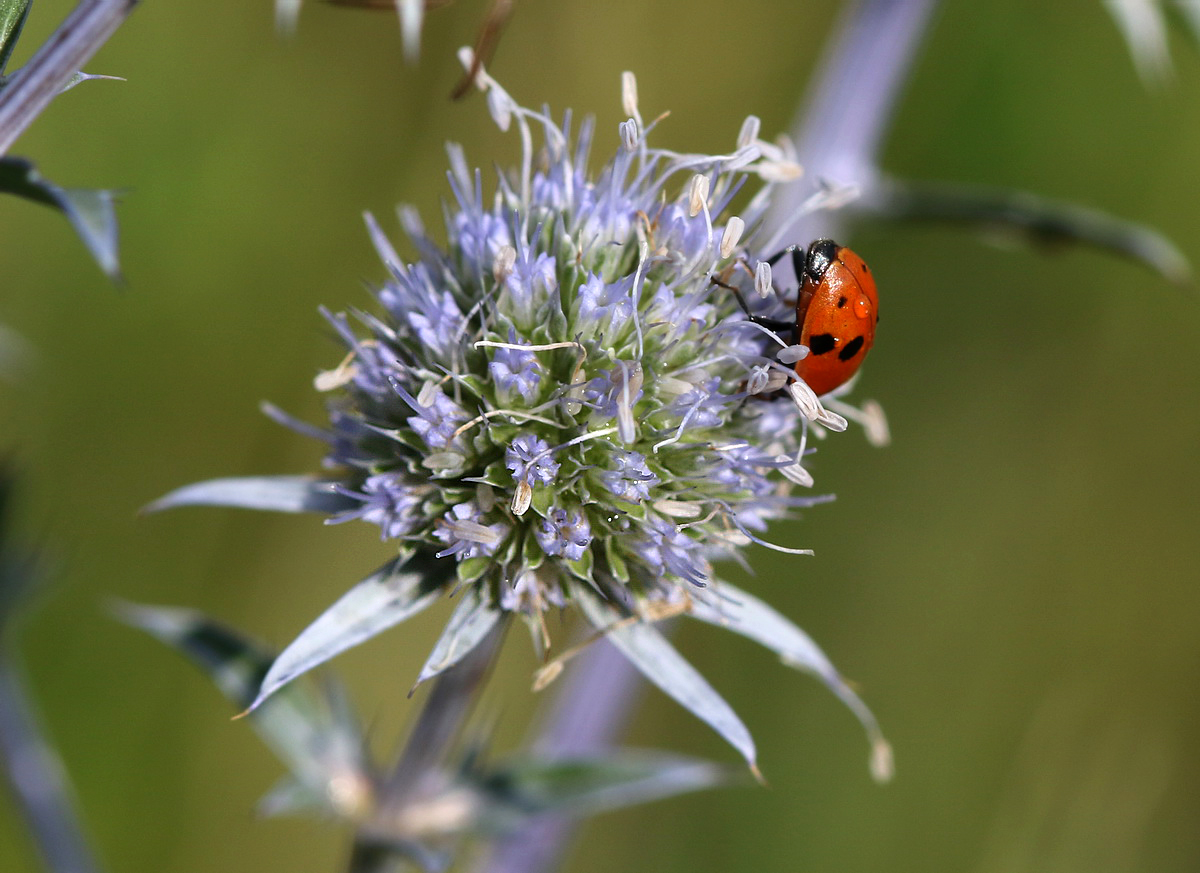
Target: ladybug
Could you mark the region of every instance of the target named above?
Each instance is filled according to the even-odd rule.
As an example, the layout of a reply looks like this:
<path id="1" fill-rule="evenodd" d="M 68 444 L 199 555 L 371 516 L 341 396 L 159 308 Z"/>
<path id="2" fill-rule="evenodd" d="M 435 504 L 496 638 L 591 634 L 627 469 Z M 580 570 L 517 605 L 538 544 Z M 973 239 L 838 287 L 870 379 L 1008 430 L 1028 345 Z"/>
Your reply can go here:
<path id="1" fill-rule="evenodd" d="M 796 306 L 795 342 L 808 347 L 810 353 L 795 364 L 795 372 L 818 396 L 828 393 L 848 381 L 856 372 L 874 343 L 878 316 L 878 295 L 873 275 L 861 257 L 851 250 L 829 239 L 820 239 L 813 242 L 805 253 L 797 247 L 787 249 L 773 260 L 786 253 L 791 254 L 797 277 L 802 279 Z"/>

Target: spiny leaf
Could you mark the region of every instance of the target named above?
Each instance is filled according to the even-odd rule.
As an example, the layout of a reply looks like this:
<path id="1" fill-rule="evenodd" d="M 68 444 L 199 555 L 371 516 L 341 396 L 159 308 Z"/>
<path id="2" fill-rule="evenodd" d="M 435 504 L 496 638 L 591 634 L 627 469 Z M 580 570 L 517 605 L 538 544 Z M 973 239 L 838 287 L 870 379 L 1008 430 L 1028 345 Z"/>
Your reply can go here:
<path id="1" fill-rule="evenodd" d="M 729 781 L 732 775 L 728 769 L 703 760 L 654 751 L 622 750 L 605 757 L 571 758 L 552 760 L 532 758 L 505 762 L 479 777 L 479 786 L 487 795 L 486 812 L 480 824 L 489 829 L 513 827 L 529 816 L 544 813 L 584 816 L 662 799 L 684 793 L 710 788 Z"/>
<path id="2" fill-rule="evenodd" d="M 585 616 L 594 627 L 605 632 L 606 638 L 623 653 L 645 677 L 711 727 L 741 753 L 754 773 L 758 775 L 754 742 L 748 730 L 728 704 L 688 662 L 684 660 L 655 627 L 648 623 L 619 624 L 627 617 L 623 611 L 583 589 L 576 591 L 576 600 Z"/>
<path id="3" fill-rule="evenodd" d="M 89 74 L 82 71 L 76 71 L 66 83 L 61 88 L 58 93 L 62 94 L 70 90 L 80 84 L 86 81 L 104 80 L 119 81 L 127 81 L 125 78 L 117 76 L 98 74 Z M 11 81 L 20 71 L 18 70 L 6 76 L 0 76 L 0 90 L 9 81 Z"/>
<path id="4" fill-rule="evenodd" d="M 143 511 L 152 512 L 184 506 L 210 505 L 294 513 L 309 512 L 332 514 L 359 506 L 358 502 L 335 491 L 335 482 L 315 479 L 305 476 L 282 476 L 237 477 L 213 479 L 184 486 L 147 505 Z"/>
<path id="5" fill-rule="evenodd" d="M 273 693 L 299 676 L 333 657 L 423 610 L 438 598 L 443 587 L 454 574 L 456 566 L 454 561 L 440 561 L 422 550 L 408 559 L 397 558 L 352 588 L 301 633 L 277 658 L 264 678 L 250 709 L 255 709 Z"/>
<path id="6" fill-rule="evenodd" d="M 307 800 L 336 815 L 355 816 L 369 801 L 371 779 L 360 728 L 338 685 L 329 680 L 316 690 L 310 685 L 296 683 L 251 714 L 250 721 L 261 737 L 285 763 Z M 250 704 L 273 659 L 271 653 L 251 640 L 197 612 L 185 609 L 118 604 L 116 615 L 185 655 L 212 679 L 220 691 L 240 709 Z"/>
<path id="7" fill-rule="evenodd" d="M 1200 5 L 1192 0 L 1176 0 L 1175 9 L 1187 29 L 1193 44 L 1200 44 Z"/>
<path id="8" fill-rule="evenodd" d="M 415 687 L 457 664 L 483 640 L 501 618 L 502 612 L 490 605 L 486 596 L 479 586 L 471 585 L 463 590 L 460 601 L 419 674 Z"/>
<path id="9" fill-rule="evenodd" d="M 58 209 L 64 214 L 99 266 L 111 280 L 120 280 L 120 271 L 118 257 L 118 231 L 114 207 L 115 193 L 107 190 L 65 189 L 43 178 L 32 163 L 22 158 L 4 157 L 0 159 L 0 192 L 8 193 Z"/>
<path id="10" fill-rule="evenodd" d="M 420 49 L 420 39 L 424 20 L 425 4 L 424 0 L 395 0 L 395 5 L 399 16 L 405 57 L 409 63 L 414 63 L 418 60 Z"/>
<path id="11" fill-rule="evenodd" d="M 786 665 L 814 674 L 847 705 L 863 725 L 872 747 L 871 767 L 873 776 L 879 781 L 888 781 L 891 777 L 891 751 L 873 714 L 842 678 L 826 655 L 807 634 L 787 618 L 766 603 L 728 584 L 720 583 L 706 592 L 694 595 L 690 615 L 699 620 L 728 629 L 755 641 L 777 653 Z"/>

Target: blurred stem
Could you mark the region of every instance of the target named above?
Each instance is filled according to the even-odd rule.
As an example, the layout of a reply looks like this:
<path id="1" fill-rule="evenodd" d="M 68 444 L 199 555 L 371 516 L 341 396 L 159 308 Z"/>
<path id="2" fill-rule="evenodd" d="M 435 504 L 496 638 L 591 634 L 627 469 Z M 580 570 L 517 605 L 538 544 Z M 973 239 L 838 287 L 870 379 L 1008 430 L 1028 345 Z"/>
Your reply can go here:
<path id="1" fill-rule="evenodd" d="M 1033 242 L 1047 247 L 1072 243 L 1087 244 L 1142 263 L 1178 285 L 1190 281 L 1190 267 L 1186 258 L 1170 240 L 1150 227 L 1118 218 L 1100 211 L 1043 197 L 1027 192 L 946 183 L 894 182 L 880 183 L 860 207 L 891 219 L 939 221 L 973 225 L 982 229 L 1025 234 Z"/>
<path id="2" fill-rule="evenodd" d="M 437 677 L 433 688 L 393 772 L 383 789 L 384 805 L 411 795 L 420 784 L 423 774 L 438 765 L 457 736 L 462 725 L 473 706 L 493 663 L 505 630 L 505 623 L 501 622 L 461 661 Z"/>
<path id="3" fill-rule="evenodd" d="M 867 187 L 878 175 L 876 160 L 898 94 L 937 0 L 853 0 L 847 4 L 815 78 L 815 86 L 791 133 L 799 146 L 798 155 L 811 181 L 782 188 L 766 220 L 766 229 L 776 241 L 812 238 L 803 218 L 794 218 L 819 177 Z M 631 712 L 639 675 L 610 645 L 598 642 L 583 663 L 570 672 L 555 711 L 535 747 L 542 755 L 595 753 L 610 747 Z M 480 873 L 543 873 L 554 867 L 576 825 L 564 819 L 538 820 L 498 842 L 479 868 Z"/>
<path id="4" fill-rule="evenodd" d="M 32 0 L 0 0 L 0 76 L 2 76 L 24 26 Z"/>
<path id="5" fill-rule="evenodd" d="M 553 710 L 531 751 L 548 760 L 564 757 L 594 755 L 610 748 L 632 710 L 640 689 L 639 674 L 607 640 L 599 639 L 568 674 Z M 542 873 L 555 867 L 575 828 L 574 821 L 562 818 L 542 817 L 497 841 L 479 868 L 479 873 Z"/>
<path id="6" fill-rule="evenodd" d="M 434 680 L 433 687 L 393 771 L 381 788 L 379 806 L 372 821 L 357 834 L 348 866 L 351 873 L 390 869 L 392 853 L 388 847 L 392 841 L 390 822 L 403 815 L 405 809 L 421 802 L 422 791 L 439 788 L 443 771 L 443 762 L 473 707 L 494 662 L 506 629 L 506 622 L 500 622 L 469 654 Z"/>
<path id="7" fill-rule="evenodd" d="M 937 0 L 852 0 L 846 4 L 816 72 L 808 98 L 789 131 L 797 147 L 797 157 L 807 173 L 804 180 L 779 189 L 766 220 L 773 244 L 762 249 L 770 252 L 789 242 L 805 242 L 818 236 L 837 236 L 830 226 L 832 212 L 801 214 L 800 207 L 822 179 L 867 190 L 875 184 L 879 175 L 878 160 L 886 130 Z"/>
<path id="8" fill-rule="evenodd" d="M 73 76 L 96 52 L 131 12 L 140 0 L 83 0 L 25 65 L 15 73 L 0 93 L 0 155 L 6 154 L 14 142 L 69 82 Z"/>
<path id="9" fill-rule="evenodd" d="M 6 771 L 14 795 L 47 867 L 53 873 L 95 873 L 100 869 L 89 852 L 74 810 L 64 769 L 51 746 L 44 740 L 17 666 L 6 647 L 0 647 L 0 757 L 6 765 Z"/>

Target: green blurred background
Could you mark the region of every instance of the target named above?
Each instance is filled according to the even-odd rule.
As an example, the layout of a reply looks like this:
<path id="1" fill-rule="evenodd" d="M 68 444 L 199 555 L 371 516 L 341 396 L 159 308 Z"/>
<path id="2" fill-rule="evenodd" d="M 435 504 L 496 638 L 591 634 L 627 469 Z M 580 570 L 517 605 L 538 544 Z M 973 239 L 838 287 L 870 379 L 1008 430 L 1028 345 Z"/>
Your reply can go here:
<path id="1" fill-rule="evenodd" d="M 570 871 L 1194 871 L 1200 863 L 1200 536 L 1200 312 L 1195 289 L 1178 289 L 1137 266 L 1088 250 L 1036 253 L 952 229 L 867 224 L 846 240 L 868 258 L 880 281 L 886 318 L 857 393 L 885 404 L 895 441 L 873 450 L 857 430 L 825 443 L 814 465 L 818 486 L 839 496 L 773 538 L 817 550 L 810 560 L 754 552 L 755 591 L 797 619 L 858 684 L 896 747 L 897 779 L 883 788 L 869 782 L 862 731 L 830 694 L 734 636 L 689 627 L 678 641 L 756 733 L 769 786 L 700 794 L 593 820 L 567 861 Z M 120 211 L 126 289 L 109 286 L 58 215 L 11 199 L 0 202 L 0 320 L 29 339 L 37 354 L 23 382 L 0 386 L 1 445 L 26 466 L 22 521 L 56 549 L 60 584 L 24 626 L 24 656 L 46 722 L 70 769 L 98 852 L 112 872 L 341 870 L 347 834 L 302 820 L 257 821 L 251 809 L 281 769 L 205 680 L 175 655 L 105 615 L 107 598 L 195 606 L 278 646 L 389 553 L 370 529 L 321 529 L 319 520 L 208 509 L 138 518 L 137 508 L 177 485 L 218 475 L 310 471 L 320 448 L 268 422 L 256 409 L 264 398 L 313 421 L 322 416 L 310 377 L 340 357 L 315 308 L 366 305 L 363 281 L 383 278 L 359 217 L 370 209 L 394 232 L 393 204 L 411 201 L 434 227 L 446 189 L 442 142 L 459 140 L 485 169 L 516 155 L 515 137 L 497 134 L 479 98 L 450 103 L 456 46 L 472 41 L 486 3 L 464 0 L 429 16 L 421 66 L 404 67 L 394 17 L 307 4 L 294 40 L 274 36 L 270 0 L 147 1 L 87 68 L 130 80 L 87 84 L 60 98 L 15 148 L 61 185 L 126 188 Z M 947 1 L 941 8 L 897 113 L 883 165 L 898 175 L 1027 188 L 1157 226 L 1200 262 L 1200 58 L 1177 37 L 1175 83 L 1156 90 L 1140 84 L 1117 30 L 1100 5 Z M 520 101 L 598 114 L 602 154 L 616 141 L 621 70 L 637 71 L 644 114 L 671 109 L 659 143 L 685 150 L 725 150 L 749 112 L 770 132 L 786 128 L 838 7 L 836 3 L 521 0 L 491 69 Z M 418 705 L 403 698 L 445 614 L 440 610 L 337 661 L 381 750 L 390 748 Z M 657 692 L 646 693 L 631 741 L 735 761 L 710 731 Z M 525 730 L 531 653 L 515 634 L 484 709 L 498 720 L 500 747 L 515 745 Z M 0 871 L 38 869 L 7 797 L 0 795 Z M 65 0 L 38 0 L 18 63 L 73 5 Z"/>

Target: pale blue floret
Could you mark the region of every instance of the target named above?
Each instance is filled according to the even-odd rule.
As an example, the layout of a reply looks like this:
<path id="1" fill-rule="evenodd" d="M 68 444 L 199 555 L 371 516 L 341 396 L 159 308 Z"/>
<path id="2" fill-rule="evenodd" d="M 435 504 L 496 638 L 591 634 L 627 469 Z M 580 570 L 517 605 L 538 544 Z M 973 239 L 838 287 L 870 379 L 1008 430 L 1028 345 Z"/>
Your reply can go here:
<path id="1" fill-rule="evenodd" d="M 676 398 L 668 408 L 668 413 L 680 419 L 685 428 L 703 428 L 716 427 L 722 423 L 722 412 L 730 397 L 720 394 L 717 390 L 720 384 L 720 378 L 712 377 Z"/>
<path id="2" fill-rule="evenodd" d="M 659 217 L 656 239 L 672 250 L 677 252 L 685 261 L 698 259 L 707 256 L 711 257 L 720 241 L 720 230 L 714 228 L 710 236 L 709 226 L 702 214 L 690 217 L 683 205 L 676 203 L 666 205 Z"/>
<path id="3" fill-rule="evenodd" d="M 673 523 L 661 518 L 651 517 L 640 529 L 640 537 L 635 547 L 637 553 L 653 574 L 660 577 L 664 572 L 672 574 L 698 587 L 705 587 L 707 575 L 704 560 L 697 542 L 677 528 Z"/>
<path id="4" fill-rule="evenodd" d="M 455 556 L 460 560 L 481 556 L 489 556 L 494 554 L 507 533 L 507 526 L 499 523 L 489 524 L 484 523 L 484 515 L 474 500 L 454 505 L 436 524 L 432 535 L 447 546 L 437 553 L 437 557 Z"/>
<path id="5" fill-rule="evenodd" d="M 458 405 L 439 389 L 433 392 L 433 403 L 426 407 L 397 386 L 397 392 L 401 394 L 418 415 L 407 418 L 407 423 L 429 448 L 439 450 L 449 447 L 460 425 L 467 420 L 468 416 Z"/>
<path id="6" fill-rule="evenodd" d="M 588 339 L 600 333 L 611 339 L 620 333 L 633 316 L 634 306 L 631 293 L 633 277 L 625 277 L 609 284 L 599 276 L 593 273 L 583 283 L 578 292 L 576 324 L 582 338 Z"/>
<path id="7" fill-rule="evenodd" d="M 506 450 L 505 465 L 513 475 L 514 483 L 524 483 L 531 486 L 536 484 L 547 485 L 552 484 L 560 466 L 549 452 L 550 446 L 545 440 L 532 434 L 525 433 L 517 436 Z"/>
<path id="8" fill-rule="evenodd" d="M 364 481 L 361 492 L 339 487 L 338 492 L 363 502 L 361 507 L 329 518 L 326 523 L 334 524 L 355 519 L 360 519 L 378 525 L 381 531 L 381 539 L 392 539 L 406 536 L 424 521 L 418 514 L 422 501 L 416 494 L 411 484 L 399 475 L 389 473 L 370 476 Z"/>
<path id="9" fill-rule="evenodd" d="M 614 468 L 600 473 L 599 478 L 604 485 L 615 497 L 635 503 L 649 499 L 651 488 L 660 482 L 659 477 L 649 470 L 646 464 L 645 456 L 635 451 L 614 451 L 610 457 Z"/>
<path id="10" fill-rule="evenodd" d="M 514 321 L 521 327 L 532 327 L 531 320 L 537 309 L 546 303 L 551 293 L 557 291 L 558 283 L 554 257 L 543 253 L 537 253 L 523 241 L 517 248 L 517 255 L 511 271 L 503 282 L 511 303 Z"/>
<path id="11" fill-rule="evenodd" d="M 471 213 L 459 212 L 453 217 L 453 233 L 465 266 L 473 272 L 485 273 L 490 271 L 497 256 L 503 248 L 512 246 L 512 236 L 504 222 L 500 217 L 488 212 Z"/>
<path id="12" fill-rule="evenodd" d="M 591 529 L 585 514 L 580 510 L 568 511 L 562 508 L 556 508 L 551 510 L 547 518 L 543 519 L 539 528 L 535 530 L 536 537 L 544 552 L 551 556 L 562 556 L 575 562 L 582 558 L 591 541 Z"/>
<path id="13" fill-rule="evenodd" d="M 670 325 L 677 334 L 686 332 L 693 326 L 704 327 L 714 319 L 715 307 L 708 301 L 708 294 L 695 292 L 684 293 L 663 284 L 658 286 L 651 299 L 647 314 L 648 318 L 658 320 Z"/>
<path id="14" fill-rule="evenodd" d="M 800 430 L 800 414 L 794 404 L 788 403 L 771 402 L 755 404 L 750 424 L 759 445 L 772 441 L 779 441 L 781 436 L 789 437 Z"/>
<path id="15" fill-rule="evenodd" d="M 496 348 L 493 360 L 488 364 L 489 374 L 502 398 L 508 400 L 515 394 L 520 396 L 527 402 L 531 402 L 537 397 L 541 378 L 541 367 L 534 353 L 512 348 Z M 508 339 L 511 344 L 517 344 L 517 337 L 514 331 L 510 330 Z"/>
<path id="16" fill-rule="evenodd" d="M 603 422 L 613 418 L 617 415 L 619 405 L 624 401 L 625 384 L 615 377 L 617 370 L 602 370 L 599 375 L 588 381 L 583 390 L 584 403 L 593 409 L 593 418 L 598 422 Z M 630 392 L 629 405 L 634 406 L 644 397 L 644 391 L 639 387 L 638 390 Z"/>
<path id="17" fill-rule="evenodd" d="M 436 355 L 449 355 L 457 342 L 463 328 L 463 314 L 450 291 L 444 291 L 440 293 L 432 293 L 420 300 L 407 312 L 408 321 L 417 335 L 418 339 Z"/>
<path id="18" fill-rule="evenodd" d="M 733 494 L 743 493 L 758 496 L 769 494 L 774 490 L 774 484 L 766 475 L 770 470 L 790 463 L 791 459 L 780 460 L 764 454 L 761 450 L 753 446 L 743 444 L 723 449 L 718 452 L 719 463 L 715 464 L 711 473 L 711 481 L 722 484 Z"/>

